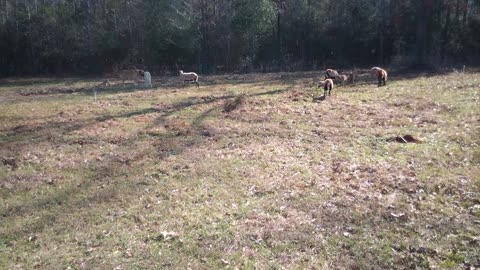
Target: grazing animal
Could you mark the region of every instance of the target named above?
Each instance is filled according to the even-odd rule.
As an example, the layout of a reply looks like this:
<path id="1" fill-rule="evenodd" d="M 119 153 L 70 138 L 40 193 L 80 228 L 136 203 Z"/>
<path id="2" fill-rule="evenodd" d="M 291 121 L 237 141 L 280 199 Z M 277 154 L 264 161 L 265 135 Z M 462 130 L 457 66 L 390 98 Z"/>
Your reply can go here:
<path id="1" fill-rule="evenodd" d="M 323 86 L 324 90 L 324 96 L 326 97 L 328 91 L 328 95 L 331 95 L 331 90 L 334 88 L 334 84 L 332 79 L 326 79 L 324 80 L 319 82 L 318 88 L 319 87 Z"/>
<path id="2" fill-rule="evenodd" d="M 135 68 L 133 69 L 125 70 L 121 70 L 116 73 L 116 74 L 122 82 L 123 86 L 125 86 L 125 81 L 133 81 L 135 85 L 136 84 L 143 74 L 143 70 L 140 70 Z"/>
<path id="3" fill-rule="evenodd" d="M 340 79 L 343 86 L 345 86 L 349 81 L 349 77 L 346 75 L 340 75 Z"/>
<path id="4" fill-rule="evenodd" d="M 348 74 L 348 83 L 354 83 L 355 81 L 355 74 L 353 70 L 352 72 Z"/>
<path id="5" fill-rule="evenodd" d="M 151 79 L 151 75 L 150 72 L 146 71 L 144 73 L 143 71 L 144 81 L 145 87 L 153 87 Z"/>
<path id="6" fill-rule="evenodd" d="M 185 87 L 185 82 L 194 82 L 197 86 L 197 88 L 199 88 L 199 84 L 198 80 L 199 76 L 195 73 L 193 72 L 189 72 L 185 73 L 181 70 L 179 70 L 179 74 L 183 79 L 184 85 Z"/>
<path id="7" fill-rule="evenodd" d="M 335 70 L 331 69 L 327 69 L 325 73 L 325 79 L 330 79 L 335 80 L 340 78 L 341 77 L 339 73 Z"/>
<path id="8" fill-rule="evenodd" d="M 386 82 L 388 78 L 388 74 L 387 71 L 381 68 L 377 67 L 373 67 L 371 70 L 372 74 L 377 77 L 378 81 L 378 87 L 382 86 L 382 83 L 385 87 L 386 86 Z"/>

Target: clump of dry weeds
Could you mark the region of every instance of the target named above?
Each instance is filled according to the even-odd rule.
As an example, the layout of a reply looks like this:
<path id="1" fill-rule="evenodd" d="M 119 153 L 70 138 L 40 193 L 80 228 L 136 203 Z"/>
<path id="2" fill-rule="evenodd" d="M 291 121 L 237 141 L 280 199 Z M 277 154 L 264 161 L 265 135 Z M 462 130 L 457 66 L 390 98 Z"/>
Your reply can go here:
<path id="1" fill-rule="evenodd" d="M 231 112 L 235 110 L 244 104 L 245 104 L 246 100 L 247 99 L 245 94 L 240 94 L 242 95 L 239 95 L 232 100 L 228 100 L 224 103 L 224 107 L 223 108 L 224 112 Z"/>

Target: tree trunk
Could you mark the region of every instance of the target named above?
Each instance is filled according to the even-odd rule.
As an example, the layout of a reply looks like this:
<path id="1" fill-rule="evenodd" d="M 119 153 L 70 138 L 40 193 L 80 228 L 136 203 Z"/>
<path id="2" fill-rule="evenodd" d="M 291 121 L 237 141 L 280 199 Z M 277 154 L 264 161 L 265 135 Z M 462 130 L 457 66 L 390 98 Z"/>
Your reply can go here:
<path id="1" fill-rule="evenodd" d="M 455 20 L 456 25 L 459 21 L 460 7 L 460 0 L 457 0 L 456 3 L 456 7 Z"/>
<path id="2" fill-rule="evenodd" d="M 87 0 L 87 12 L 88 16 L 87 23 L 87 34 L 88 50 L 90 54 L 93 50 L 92 35 L 92 30 L 91 23 L 93 19 L 92 16 L 91 8 L 91 4 L 90 0 Z"/>
<path id="3" fill-rule="evenodd" d="M 422 0 L 417 2 L 416 21 L 417 19 L 416 26 L 416 40 L 414 52 L 415 52 L 415 58 L 413 63 L 416 65 L 423 65 L 427 64 L 427 46 L 429 37 L 428 30 L 428 23 L 430 19 L 432 8 L 432 0 Z"/>
<path id="4" fill-rule="evenodd" d="M 201 54 L 200 65 L 201 69 L 200 72 L 209 72 L 209 62 L 210 54 L 209 50 L 208 19 L 207 14 L 208 10 L 207 8 L 208 2 L 203 0 L 200 2 L 201 8 L 200 6 L 201 16 L 200 21 L 201 43 L 201 48 L 199 53 Z"/>
<path id="5" fill-rule="evenodd" d="M 463 25 L 463 31 L 466 31 L 466 27 L 468 12 L 468 5 L 469 0 L 464 0 L 463 18 L 462 27 Z"/>
<path id="6" fill-rule="evenodd" d="M 381 8 L 380 13 L 381 13 L 379 27 L 379 62 L 382 66 L 384 63 L 384 45 L 385 25 L 385 0 L 383 0 L 381 1 L 380 10 Z"/>
<path id="7" fill-rule="evenodd" d="M 450 15 L 451 13 L 450 8 L 447 4 L 447 10 L 445 26 L 444 27 L 442 37 L 442 42 L 440 52 L 440 54 L 442 62 L 444 61 L 445 57 L 445 49 L 448 42 L 448 36 L 450 24 Z"/>
<path id="8" fill-rule="evenodd" d="M 18 0 L 15 0 L 14 15 L 16 27 L 16 31 L 17 41 L 19 37 L 19 25 L 18 18 L 19 20 L 18 11 Z"/>
<path id="9" fill-rule="evenodd" d="M 279 9 L 277 16 L 277 39 L 278 53 L 278 57 L 281 58 L 282 54 L 282 50 L 281 33 L 281 12 Z M 280 60 L 281 62 L 281 59 Z"/>

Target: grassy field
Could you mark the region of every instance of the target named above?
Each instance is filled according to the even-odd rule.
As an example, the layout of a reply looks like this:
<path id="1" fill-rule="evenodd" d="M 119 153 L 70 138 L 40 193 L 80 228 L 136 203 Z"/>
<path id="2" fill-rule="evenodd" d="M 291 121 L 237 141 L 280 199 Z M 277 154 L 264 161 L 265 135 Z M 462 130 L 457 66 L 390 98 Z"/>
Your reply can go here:
<path id="1" fill-rule="evenodd" d="M 0 79 L 0 269 L 348 269 L 474 269 L 480 266 L 480 71 L 464 73 L 392 75 L 387 87 L 377 87 L 372 79 L 333 89 L 333 95 L 322 101 L 315 98 L 324 92 L 314 87 L 322 72 L 213 76 L 201 77 L 201 88 L 184 87 L 174 78 L 158 78 L 154 89 L 115 85 L 99 89 L 95 102 L 92 89 L 101 80 L 61 79 Z M 413 136 L 417 143 L 402 143 L 405 135 Z"/>

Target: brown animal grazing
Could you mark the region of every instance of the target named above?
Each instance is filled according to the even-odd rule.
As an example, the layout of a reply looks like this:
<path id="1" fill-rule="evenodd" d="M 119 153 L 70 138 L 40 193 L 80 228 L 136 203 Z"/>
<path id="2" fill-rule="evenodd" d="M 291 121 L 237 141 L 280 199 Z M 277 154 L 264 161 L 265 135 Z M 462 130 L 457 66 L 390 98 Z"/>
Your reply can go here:
<path id="1" fill-rule="evenodd" d="M 328 95 L 331 95 L 331 91 L 334 87 L 334 84 L 332 79 L 327 79 L 323 81 L 320 81 L 318 87 L 324 86 L 324 96 L 326 97 L 328 91 Z"/>
<path id="2" fill-rule="evenodd" d="M 327 69 L 325 73 L 325 79 L 330 79 L 335 80 L 339 78 L 340 78 L 340 77 L 339 73 L 335 70 L 331 69 Z"/>
<path id="3" fill-rule="evenodd" d="M 135 69 L 130 69 L 128 70 L 121 70 L 117 72 L 116 73 L 116 74 L 120 81 L 122 81 L 123 86 L 125 86 L 125 81 L 133 81 L 135 85 L 136 84 L 138 79 L 143 78 L 143 70 Z"/>
<path id="4" fill-rule="evenodd" d="M 373 67 L 371 70 L 372 74 L 377 77 L 378 81 L 378 87 L 382 86 L 382 83 L 385 87 L 386 86 L 386 82 L 388 78 L 388 76 L 387 71 L 381 68 L 377 67 Z"/>
<path id="5" fill-rule="evenodd" d="M 347 79 L 348 83 L 349 83 L 353 84 L 355 81 L 355 73 L 352 71 L 353 72 L 349 73 L 348 77 L 348 81 Z"/>

